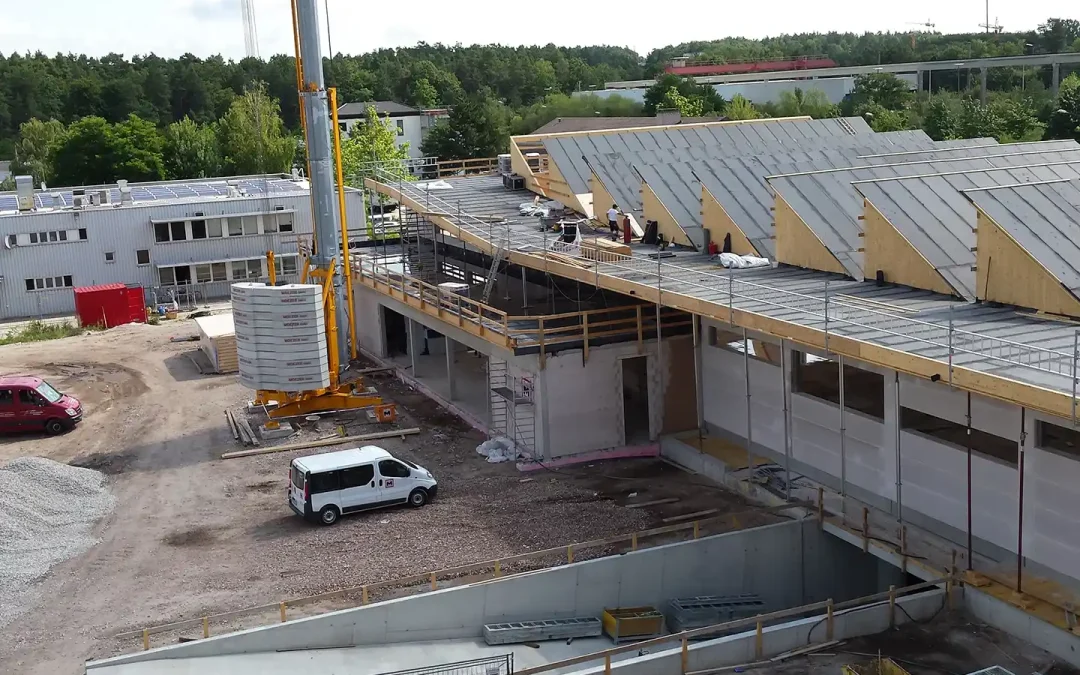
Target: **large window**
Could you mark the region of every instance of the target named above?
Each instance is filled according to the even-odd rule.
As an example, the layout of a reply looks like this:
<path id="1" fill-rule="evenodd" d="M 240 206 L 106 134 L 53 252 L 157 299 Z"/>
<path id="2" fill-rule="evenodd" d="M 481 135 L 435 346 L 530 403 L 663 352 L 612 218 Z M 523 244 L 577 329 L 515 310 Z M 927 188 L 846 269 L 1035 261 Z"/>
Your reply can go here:
<path id="1" fill-rule="evenodd" d="M 242 229 L 243 235 L 255 235 L 259 234 L 258 215 L 242 216 Z"/>
<path id="2" fill-rule="evenodd" d="M 287 255 L 283 256 L 275 256 L 275 273 L 278 275 L 293 275 L 297 274 L 298 267 L 297 256 L 293 255 Z"/>
<path id="3" fill-rule="evenodd" d="M 1080 457 L 1080 430 L 1061 426 L 1047 422 L 1039 421 L 1037 425 L 1037 445 L 1042 448 L 1055 451 L 1076 457 Z"/>
<path id="4" fill-rule="evenodd" d="M 150 254 L 148 249 L 140 249 L 136 251 L 137 265 L 146 265 L 150 264 Z"/>
<path id="5" fill-rule="evenodd" d="M 834 403 L 839 405 L 839 363 L 833 360 L 816 357 L 802 352 L 792 351 L 792 391 Z M 878 373 L 844 365 L 845 404 L 846 408 L 860 412 L 880 420 L 884 420 L 884 377 Z"/>
<path id="6" fill-rule="evenodd" d="M 293 231 L 293 213 L 277 213 L 277 224 L 279 231 L 285 233 Z"/>
<path id="7" fill-rule="evenodd" d="M 952 422 L 920 411 L 901 407 L 901 428 L 927 436 L 961 448 L 966 450 L 967 438 L 967 425 Z M 974 452 L 1003 461 L 1014 466 L 1017 464 L 1017 442 L 972 427 L 971 432 L 971 447 Z"/>
<path id="8" fill-rule="evenodd" d="M 73 278 L 70 274 L 61 276 L 38 278 L 29 278 L 25 279 L 25 287 L 27 291 L 34 291 L 67 288 L 73 287 Z"/>
<path id="9" fill-rule="evenodd" d="M 186 221 L 177 221 L 169 223 L 171 239 L 173 241 L 183 241 L 187 239 L 186 225 Z"/>
<path id="10" fill-rule="evenodd" d="M 379 462 L 379 471 L 382 476 L 388 478 L 406 478 L 410 476 L 410 470 L 399 462 L 392 460 L 383 460 Z"/>
<path id="11" fill-rule="evenodd" d="M 233 216 L 227 218 L 227 226 L 228 236 L 242 236 L 243 232 L 242 217 Z"/>
<path id="12" fill-rule="evenodd" d="M 242 260 L 232 261 L 230 264 L 233 281 L 240 281 L 248 279 L 259 279 L 262 275 L 262 259 L 250 259 L 248 260 Z"/>
<path id="13" fill-rule="evenodd" d="M 219 238 L 223 236 L 222 225 L 222 220 L 215 218 L 206 221 L 207 233 L 210 238 Z"/>
<path id="14" fill-rule="evenodd" d="M 202 220 L 192 220 L 191 225 L 192 239 L 203 239 L 207 238 L 207 234 L 206 221 Z"/>
<path id="15" fill-rule="evenodd" d="M 341 470 L 341 489 L 368 486 L 374 478 L 374 466 L 369 464 L 352 468 Z"/>
<path id="16" fill-rule="evenodd" d="M 161 267 L 159 270 L 159 283 L 162 285 L 172 285 L 176 283 L 175 268 L 171 267 Z"/>
<path id="17" fill-rule="evenodd" d="M 317 494 L 339 490 L 340 486 L 341 471 L 331 471 L 329 472 L 309 474 L 308 479 L 311 494 Z"/>

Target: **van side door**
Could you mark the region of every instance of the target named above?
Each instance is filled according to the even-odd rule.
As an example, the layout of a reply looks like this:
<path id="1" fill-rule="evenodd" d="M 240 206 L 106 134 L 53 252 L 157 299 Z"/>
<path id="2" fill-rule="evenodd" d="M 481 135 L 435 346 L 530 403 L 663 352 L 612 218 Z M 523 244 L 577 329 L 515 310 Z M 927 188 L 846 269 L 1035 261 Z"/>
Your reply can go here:
<path id="1" fill-rule="evenodd" d="M 21 405 L 17 403 L 15 393 L 13 389 L 0 389 L 0 431 L 16 432 L 21 430 L 23 422 L 21 415 Z"/>
<path id="2" fill-rule="evenodd" d="M 34 390 L 24 387 L 16 388 L 18 412 L 22 419 L 24 429 L 43 429 L 48 416 L 44 400 Z"/>
<path id="3" fill-rule="evenodd" d="M 412 488 L 412 482 L 409 478 L 411 474 L 410 469 L 400 462 L 394 459 L 386 459 L 378 461 L 379 475 L 379 483 L 382 490 L 384 502 L 388 504 L 397 504 L 406 503 Z"/>
<path id="4" fill-rule="evenodd" d="M 382 500 L 381 491 L 376 484 L 374 464 L 368 464 L 348 468 L 342 470 L 340 506 L 342 513 L 350 513 L 379 506 Z"/>
<path id="5" fill-rule="evenodd" d="M 341 511 L 340 500 L 340 488 L 341 470 L 335 470 L 318 473 L 309 473 L 307 479 L 310 484 L 309 496 L 313 513 L 318 514 L 326 505 L 334 505 Z"/>

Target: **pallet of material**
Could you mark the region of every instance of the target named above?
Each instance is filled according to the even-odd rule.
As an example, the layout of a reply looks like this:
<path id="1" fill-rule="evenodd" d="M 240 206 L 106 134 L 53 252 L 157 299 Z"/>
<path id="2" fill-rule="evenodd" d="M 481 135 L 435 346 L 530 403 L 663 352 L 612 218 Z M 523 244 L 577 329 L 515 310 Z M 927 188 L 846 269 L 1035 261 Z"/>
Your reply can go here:
<path id="1" fill-rule="evenodd" d="M 727 622 L 763 613 L 765 605 L 759 596 L 754 594 L 742 594 L 727 596 L 699 596 L 675 599 L 670 601 L 666 618 L 668 627 L 673 633 Z"/>
<path id="2" fill-rule="evenodd" d="M 576 638 L 599 637 L 602 633 L 601 619 L 594 617 L 581 617 L 579 618 L 523 621 L 483 625 L 484 641 L 489 645 L 514 644 L 552 640 L 562 640 Z"/>
<path id="3" fill-rule="evenodd" d="M 231 373 L 238 372 L 238 359 L 234 327 L 232 314 L 219 314 L 195 319 L 199 335 L 199 349 L 204 352 L 217 373 Z"/>
<path id="4" fill-rule="evenodd" d="M 615 608 L 605 608 L 601 617 L 604 634 L 608 635 L 616 644 L 625 641 L 638 641 L 660 636 L 664 634 L 665 619 L 663 615 L 653 607 L 647 606 L 639 607 Z"/>
<path id="5" fill-rule="evenodd" d="M 602 237 L 583 238 L 581 245 L 581 256 L 590 260 L 595 260 L 602 259 L 604 253 L 626 256 L 630 256 L 632 252 L 630 247 L 623 243 Z M 610 255 L 606 259 L 611 260 Z"/>

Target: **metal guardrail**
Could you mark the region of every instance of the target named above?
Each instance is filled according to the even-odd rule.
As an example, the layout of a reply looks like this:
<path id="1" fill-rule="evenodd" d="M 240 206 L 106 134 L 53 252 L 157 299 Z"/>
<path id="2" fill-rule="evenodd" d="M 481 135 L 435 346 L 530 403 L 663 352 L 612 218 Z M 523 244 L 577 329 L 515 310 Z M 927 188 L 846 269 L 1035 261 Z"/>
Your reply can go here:
<path id="1" fill-rule="evenodd" d="M 405 670 L 382 673 L 379 675 L 514 675 L 514 656 L 512 652 L 503 655 L 460 662 L 435 665 Z"/>
<path id="2" fill-rule="evenodd" d="M 562 263 L 556 256 L 572 258 L 572 264 L 592 270 L 597 276 L 604 275 L 656 287 L 658 293 L 686 295 L 688 289 L 703 291 L 706 297 L 726 294 L 725 300 L 703 300 L 722 307 L 725 303 L 732 319 L 735 311 L 757 314 L 754 310 L 741 309 L 736 301 L 746 301 L 797 314 L 784 320 L 795 324 L 822 323 L 826 350 L 832 337 L 878 346 L 865 337 L 853 337 L 835 332 L 837 325 L 871 332 L 876 338 L 894 337 L 939 349 L 948 368 L 948 382 L 952 385 L 956 356 L 961 355 L 973 356 L 999 364 L 1071 378 L 1072 422 L 1077 423 L 1078 365 L 1080 361 L 1080 330 L 1075 331 L 1072 352 L 1049 349 L 956 328 L 950 311 L 948 324 L 933 323 L 876 307 L 869 303 L 855 302 L 830 294 L 827 281 L 824 298 L 736 279 L 734 272 L 718 273 L 695 267 L 689 267 L 606 251 L 585 258 L 576 246 L 521 228 L 511 231 L 514 222 L 495 223 L 472 216 L 431 191 L 398 181 L 393 176 L 383 176 L 382 187 L 438 211 L 443 217 L 455 218 L 453 225 L 459 239 L 467 233 L 494 249 L 496 237 L 513 241 L 509 254 L 530 255 Z"/>
<path id="3" fill-rule="evenodd" d="M 440 160 L 436 157 L 423 157 L 401 159 L 361 162 L 356 173 L 348 177 L 348 184 L 355 187 L 362 183 L 363 178 L 379 175 L 392 175 L 396 180 L 398 176 L 408 176 L 412 179 L 433 179 L 457 176 L 482 175 L 496 173 L 498 166 L 498 159 L 494 157 L 446 160 Z"/>

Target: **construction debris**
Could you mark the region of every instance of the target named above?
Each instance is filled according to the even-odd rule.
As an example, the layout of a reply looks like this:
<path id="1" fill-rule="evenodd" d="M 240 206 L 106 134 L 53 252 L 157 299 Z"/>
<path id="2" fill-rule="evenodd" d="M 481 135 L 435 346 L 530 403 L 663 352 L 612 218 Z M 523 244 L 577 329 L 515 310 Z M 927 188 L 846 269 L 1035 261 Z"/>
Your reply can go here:
<path id="1" fill-rule="evenodd" d="M 375 440 L 380 438 L 401 437 L 420 433 L 420 428 L 410 428 L 345 437 L 336 437 L 324 440 L 299 443 L 286 444 L 272 447 L 223 453 L 221 459 L 233 459 L 265 454 L 351 443 L 357 441 Z"/>

